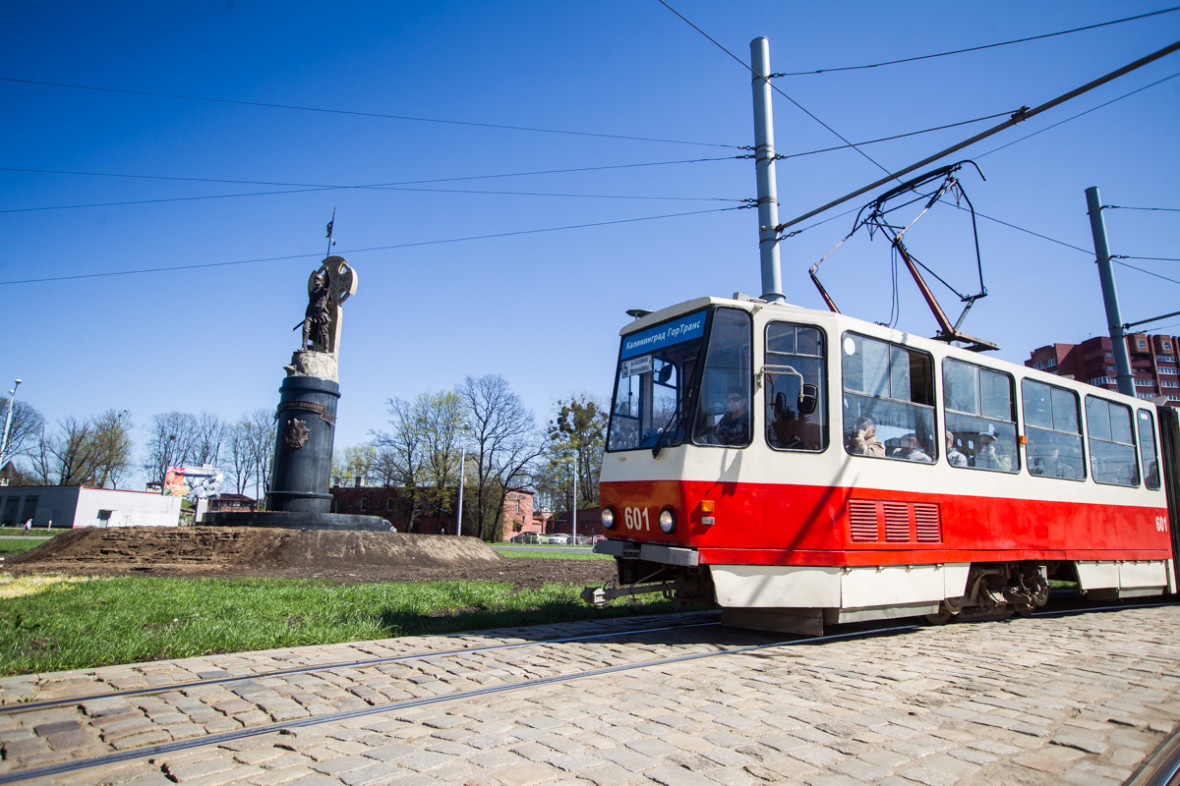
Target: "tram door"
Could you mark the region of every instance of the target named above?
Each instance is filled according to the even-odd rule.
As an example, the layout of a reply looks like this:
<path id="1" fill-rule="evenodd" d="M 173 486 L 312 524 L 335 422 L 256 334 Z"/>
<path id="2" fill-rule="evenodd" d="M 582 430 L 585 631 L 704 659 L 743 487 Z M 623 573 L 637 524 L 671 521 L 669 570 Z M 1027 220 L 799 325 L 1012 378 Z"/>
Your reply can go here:
<path id="1" fill-rule="evenodd" d="M 1180 573 L 1180 413 L 1174 408 L 1162 405 L 1156 409 L 1160 432 L 1162 476 L 1166 491 L 1170 533 L 1173 552 L 1173 570 Z M 1180 575 L 1177 575 L 1177 585 L 1180 586 Z"/>

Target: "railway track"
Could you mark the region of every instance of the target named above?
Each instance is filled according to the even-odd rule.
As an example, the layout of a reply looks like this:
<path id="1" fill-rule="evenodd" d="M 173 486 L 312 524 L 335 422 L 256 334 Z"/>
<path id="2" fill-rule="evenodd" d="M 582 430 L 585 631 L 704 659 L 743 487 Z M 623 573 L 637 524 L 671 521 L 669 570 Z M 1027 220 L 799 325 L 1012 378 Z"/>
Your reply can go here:
<path id="1" fill-rule="evenodd" d="M 791 637 L 722 628 L 713 612 L 580 634 L 492 643 L 179 682 L 147 688 L 93 692 L 0 707 L 0 718 L 10 725 L 1 736 L 19 736 L 21 729 L 44 731 L 44 715 L 51 712 L 55 726 L 87 737 L 90 744 L 76 745 L 38 766 L 4 770 L 8 762 L 0 762 L 0 784 L 58 778 L 109 765 L 200 748 L 221 746 L 260 735 L 278 734 L 383 713 L 399 714 L 413 708 L 531 690 L 553 684 L 718 657 L 861 637 L 893 635 L 919 627 L 911 625 L 849 626 L 831 636 Z M 108 731 L 139 723 L 154 726 L 157 736 L 120 737 Z M 1063 607 L 1044 611 L 1043 615 L 1110 609 Z"/>

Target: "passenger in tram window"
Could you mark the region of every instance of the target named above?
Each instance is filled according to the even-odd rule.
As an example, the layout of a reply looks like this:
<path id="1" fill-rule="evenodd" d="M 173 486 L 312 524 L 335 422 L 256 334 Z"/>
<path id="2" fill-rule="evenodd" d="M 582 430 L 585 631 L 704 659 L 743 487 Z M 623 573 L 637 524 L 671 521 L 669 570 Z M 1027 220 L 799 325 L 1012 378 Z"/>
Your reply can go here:
<path id="1" fill-rule="evenodd" d="M 911 432 L 903 436 L 900 442 L 900 446 L 892 452 L 891 458 L 895 458 L 924 463 L 933 463 L 933 461 L 923 448 L 916 434 Z"/>
<path id="2" fill-rule="evenodd" d="M 848 452 L 861 455 L 882 457 L 886 456 L 884 444 L 876 439 L 876 430 L 875 423 L 871 417 L 862 416 L 856 420 L 855 432 L 850 438 L 847 446 Z"/>
<path id="3" fill-rule="evenodd" d="M 998 452 L 996 448 L 996 438 L 994 433 L 980 433 L 979 440 L 980 446 L 975 455 L 975 467 L 990 470 L 1011 471 L 1011 457 Z"/>
<path id="4" fill-rule="evenodd" d="M 1041 463 L 1038 471 L 1034 468 L 1034 473 L 1056 478 L 1069 479 L 1077 479 L 1077 475 L 1073 467 L 1062 459 L 1060 453 L 1060 447 L 1054 445 L 1049 448 L 1049 454 L 1042 459 L 1037 460 Z"/>
<path id="5" fill-rule="evenodd" d="M 955 439 L 954 434 L 948 430 L 945 433 L 947 456 L 947 460 L 952 466 L 961 467 L 968 467 L 968 462 L 967 457 L 955 447 L 954 441 Z"/>
<path id="6" fill-rule="evenodd" d="M 1149 489 L 1158 489 L 1160 485 L 1160 480 L 1158 466 L 1158 462 L 1152 459 L 1148 465 L 1146 476 L 1146 484 Z"/>
<path id="7" fill-rule="evenodd" d="M 714 428 L 715 444 L 726 445 L 745 445 L 749 439 L 749 415 L 747 397 L 740 389 L 735 388 L 728 391 L 727 398 L 726 411 Z"/>

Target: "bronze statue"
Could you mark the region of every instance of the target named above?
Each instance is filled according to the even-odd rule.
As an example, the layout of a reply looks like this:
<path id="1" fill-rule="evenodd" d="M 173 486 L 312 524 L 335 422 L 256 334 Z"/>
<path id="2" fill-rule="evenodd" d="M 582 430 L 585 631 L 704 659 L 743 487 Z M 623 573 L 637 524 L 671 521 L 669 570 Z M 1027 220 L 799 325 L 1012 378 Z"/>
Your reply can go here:
<path id="1" fill-rule="evenodd" d="M 309 283 L 309 301 L 302 326 L 302 339 L 301 348 L 324 352 L 329 351 L 329 330 L 335 306 L 330 288 L 326 270 L 321 269 L 314 272 Z"/>

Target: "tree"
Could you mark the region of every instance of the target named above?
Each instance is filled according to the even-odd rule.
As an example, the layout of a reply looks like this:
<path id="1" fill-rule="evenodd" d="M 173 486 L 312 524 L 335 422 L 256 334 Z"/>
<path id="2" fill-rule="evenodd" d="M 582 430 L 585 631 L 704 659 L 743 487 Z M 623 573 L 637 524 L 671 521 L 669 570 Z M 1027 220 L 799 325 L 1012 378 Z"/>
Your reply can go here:
<path id="1" fill-rule="evenodd" d="M 464 427 L 464 403 L 457 393 L 439 391 L 422 393 L 413 402 L 398 398 L 388 400 L 391 432 L 373 432 L 372 444 L 377 450 L 373 465 L 378 476 L 390 487 L 401 487 L 411 531 L 417 531 L 414 519 L 428 500 L 436 519 L 436 532 L 441 528 L 443 514 L 448 510 L 452 484 L 457 476 L 457 466 L 460 449 L 459 440 Z M 429 496 L 422 492 L 427 488 L 431 489 Z"/>
<path id="2" fill-rule="evenodd" d="M 569 505 L 572 495 L 571 464 L 576 464 L 577 476 L 578 507 L 599 505 L 598 480 L 600 475 L 609 414 L 597 399 L 586 393 L 570 395 L 569 401 L 559 401 L 558 415 L 548 425 L 548 436 L 552 454 L 546 468 L 552 488 Z"/>
<path id="3" fill-rule="evenodd" d="M 182 466 L 196 455 L 201 437 L 198 419 L 191 414 L 174 411 L 153 416 L 144 467 L 149 478 L 162 484 L 169 467 Z"/>
<path id="4" fill-rule="evenodd" d="M 490 542 L 499 536 L 504 501 L 509 492 L 526 490 L 534 463 L 544 452 L 544 440 L 536 429 L 533 414 L 525 409 L 518 396 L 510 390 L 506 381 L 500 375 L 486 375 L 478 379 L 468 376 L 458 390 L 466 405 L 477 468 L 476 511 L 478 536 Z"/>
<path id="5" fill-rule="evenodd" d="M 391 398 L 387 400 L 391 432 L 374 431 L 372 444 L 377 450 L 375 464 L 379 477 L 386 486 L 400 488 L 410 532 L 416 532 L 415 520 L 421 500 L 420 488 L 424 475 L 424 419 L 418 409 L 418 404 L 426 394 L 422 394 L 417 403 L 399 398 Z"/>
<path id="6" fill-rule="evenodd" d="M 90 464 L 87 454 L 88 447 L 91 437 L 91 425 L 86 421 L 70 416 L 58 422 L 59 434 L 52 436 L 43 436 L 40 442 L 38 452 L 34 460 L 35 467 L 46 485 L 76 486 L 85 484 L 89 480 Z"/>
<path id="7" fill-rule="evenodd" d="M 130 434 L 131 424 L 130 413 L 125 410 L 111 409 L 96 418 L 93 424 L 91 459 L 93 463 L 93 483 L 100 488 L 105 488 L 109 481 L 112 488 L 117 488 L 120 481 L 124 479 L 131 465 L 133 443 Z"/>
<path id="8" fill-rule="evenodd" d="M 253 472 L 255 483 L 255 498 L 259 499 L 269 490 L 273 468 L 276 435 L 275 422 L 275 414 L 272 410 L 258 409 L 245 418 L 248 425 L 248 449 L 253 462 Z"/>
<path id="9" fill-rule="evenodd" d="M 193 452 L 190 458 L 191 463 L 199 465 L 217 465 L 223 444 L 229 427 L 217 416 L 206 412 L 196 418 Z"/>
<path id="10" fill-rule="evenodd" d="M 337 485 L 347 485 L 359 478 L 364 482 L 371 481 L 374 466 L 378 450 L 372 445 L 363 443 L 344 448 L 339 454 L 333 456 L 333 462 L 332 475 Z"/>
<path id="11" fill-rule="evenodd" d="M 450 511 L 452 482 L 457 484 L 460 476 L 458 464 L 462 453 L 460 441 L 466 429 L 463 399 L 457 393 L 440 391 L 430 395 L 423 411 L 425 427 L 422 431 L 425 461 L 424 466 L 424 478 L 427 485 L 433 488 L 433 504 L 435 519 L 435 533 L 444 532 L 442 521 L 444 513 Z"/>
<path id="12" fill-rule="evenodd" d="M 31 455 L 37 448 L 39 440 L 44 430 L 45 422 L 43 415 L 33 406 L 17 398 L 13 405 L 12 419 L 9 424 L 8 438 L 2 459 L 5 463 L 22 455 Z M 8 397 L 0 397 L 0 432 L 4 428 L 3 424 L 7 417 L 9 401 Z"/>
<path id="13" fill-rule="evenodd" d="M 235 493 L 244 495 L 245 490 L 254 471 L 255 461 L 253 456 L 250 430 L 251 426 L 248 416 L 243 415 L 233 425 L 228 427 L 226 435 L 226 448 L 228 452 L 227 465 L 229 473 L 233 481 Z"/>
<path id="14" fill-rule="evenodd" d="M 130 423 L 128 412 L 111 409 L 92 421 L 71 416 L 59 421 L 57 435 L 46 435 L 43 428 L 33 459 L 34 469 L 44 483 L 66 486 L 89 485 L 104 487 L 109 483 L 115 487 L 130 465 L 132 444 L 129 433 Z"/>

